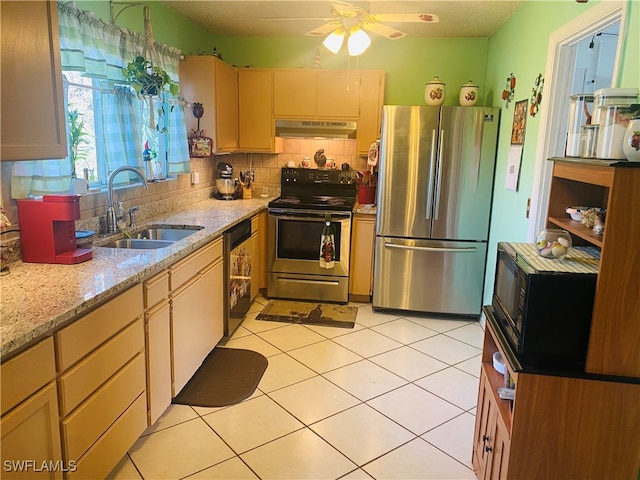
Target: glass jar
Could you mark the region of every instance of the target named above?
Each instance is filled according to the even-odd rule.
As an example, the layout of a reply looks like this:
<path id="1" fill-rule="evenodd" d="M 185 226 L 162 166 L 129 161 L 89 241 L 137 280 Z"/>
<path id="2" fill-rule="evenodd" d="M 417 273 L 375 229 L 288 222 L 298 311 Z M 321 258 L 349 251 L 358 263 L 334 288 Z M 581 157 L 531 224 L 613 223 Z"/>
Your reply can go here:
<path id="1" fill-rule="evenodd" d="M 582 125 L 581 152 L 580 156 L 584 158 L 595 158 L 596 154 L 598 135 L 598 131 L 600 126 L 596 124 L 591 124 L 587 125 Z"/>
<path id="2" fill-rule="evenodd" d="M 566 230 L 560 229 L 545 229 L 537 234 L 535 241 L 535 245 L 537 253 L 544 258 L 557 259 L 564 259 L 568 253 L 572 245 L 571 235 Z"/>
<path id="3" fill-rule="evenodd" d="M 627 127 L 623 142 L 623 150 L 626 157 L 629 161 L 640 162 L 640 114 L 631 118 Z"/>

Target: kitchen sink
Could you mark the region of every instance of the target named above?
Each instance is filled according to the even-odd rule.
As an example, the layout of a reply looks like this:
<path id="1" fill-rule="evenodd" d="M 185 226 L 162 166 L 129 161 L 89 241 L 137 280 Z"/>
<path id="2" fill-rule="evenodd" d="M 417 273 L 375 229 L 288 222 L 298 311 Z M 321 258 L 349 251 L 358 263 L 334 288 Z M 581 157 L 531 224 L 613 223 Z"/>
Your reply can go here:
<path id="1" fill-rule="evenodd" d="M 157 249 L 166 247 L 204 228 L 201 226 L 160 225 L 160 226 L 149 227 L 132 234 L 130 238 L 125 238 L 112 241 L 100 246 L 112 248 L 137 249 Z"/>
<path id="2" fill-rule="evenodd" d="M 164 240 L 169 241 L 177 241 L 187 237 L 188 236 L 203 228 L 199 226 L 190 227 L 174 226 L 167 225 L 163 226 L 160 226 L 144 229 L 135 234 L 136 239 Z"/>
<path id="3" fill-rule="evenodd" d="M 175 241 L 164 240 L 136 239 L 125 238 L 125 239 L 116 240 L 103 245 L 103 247 L 119 248 L 132 249 L 157 249 L 166 247 L 172 245 Z"/>

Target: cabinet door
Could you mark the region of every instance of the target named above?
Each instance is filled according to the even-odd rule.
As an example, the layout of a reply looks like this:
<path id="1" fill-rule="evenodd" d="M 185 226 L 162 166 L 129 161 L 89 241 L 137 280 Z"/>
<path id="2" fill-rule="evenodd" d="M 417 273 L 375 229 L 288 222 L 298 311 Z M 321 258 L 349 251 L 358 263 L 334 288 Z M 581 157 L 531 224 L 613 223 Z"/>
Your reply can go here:
<path id="1" fill-rule="evenodd" d="M 147 371 L 147 392 L 148 426 L 153 425 L 171 403 L 171 355 L 170 332 L 170 309 L 168 300 L 165 300 L 145 314 L 146 365 Z"/>
<path id="2" fill-rule="evenodd" d="M 473 452 L 473 465 L 478 479 L 486 479 L 490 478 L 491 470 L 491 460 L 497 420 L 497 410 L 493 401 L 491 392 L 489 390 L 491 386 L 483 372 L 481 372 L 476 418 Z"/>
<path id="3" fill-rule="evenodd" d="M 317 72 L 309 70 L 289 71 L 274 71 L 274 116 L 284 118 L 297 118 L 301 117 L 314 118 L 316 113 L 317 91 Z"/>
<path id="4" fill-rule="evenodd" d="M 2 418 L 0 425 L 2 434 L 0 446 L 3 471 L 2 478 L 11 479 L 62 479 L 62 460 L 57 398 L 55 383 L 50 383 Z M 34 471 L 33 466 L 41 467 L 44 461 L 53 466 L 51 470 Z M 36 462 L 30 468 L 24 462 Z M 19 462 L 23 462 L 21 470 Z"/>
<path id="5" fill-rule="evenodd" d="M 238 69 L 239 130 L 238 135 L 240 150 L 250 152 L 268 152 L 273 151 L 274 125 L 273 116 L 273 71 L 246 69 Z"/>
<path id="6" fill-rule="evenodd" d="M 260 249 L 259 258 L 259 289 L 267 289 L 267 253 L 269 232 L 268 231 L 268 214 L 266 210 L 260 211 L 259 218 L 260 242 L 259 251 Z"/>
<path id="7" fill-rule="evenodd" d="M 382 71 L 361 71 L 361 83 L 359 91 L 360 98 L 359 103 L 359 111 L 357 141 L 357 151 L 359 155 L 367 155 L 370 146 L 372 142 L 379 138 L 380 134 L 380 130 L 382 106 L 384 101 L 384 93 L 385 73 Z"/>
<path id="8" fill-rule="evenodd" d="M 171 313 L 173 391 L 171 395 L 176 396 L 182 389 L 223 335 L 223 262 L 220 260 L 201 272 L 175 292 L 171 293 Z"/>
<path id="9" fill-rule="evenodd" d="M 347 117 L 355 119 L 358 117 L 359 109 L 360 74 L 354 71 L 318 71 L 317 118 L 326 118 L 330 119 Z"/>
<path id="10" fill-rule="evenodd" d="M 216 130 L 217 152 L 233 152 L 238 150 L 238 84 L 236 68 L 222 61 L 216 60 L 216 75 L 215 82 Z"/>
<path id="11" fill-rule="evenodd" d="M 251 289 L 250 298 L 252 302 L 255 299 L 259 292 L 260 287 L 259 282 L 261 257 L 260 253 L 261 233 L 259 229 L 259 216 L 257 215 L 252 218 L 251 224 L 252 226 L 252 235 L 250 240 L 251 250 Z"/>
<path id="12" fill-rule="evenodd" d="M 503 480 L 507 478 L 507 474 L 510 449 L 510 439 L 506 429 L 500 421 L 498 421 L 496 427 L 495 437 L 492 448 L 491 469 L 490 479 L 494 480 Z"/>
<path id="13" fill-rule="evenodd" d="M 2 103 L 0 140 L 1 144 L 0 160 L 16 160 L 62 158 L 67 156 L 66 115 L 64 106 L 58 30 L 57 2 L 49 1 L 1 1 L 0 6 L 1 27 L 0 58 L 0 83 Z"/>
<path id="14" fill-rule="evenodd" d="M 370 296 L 372 284 L 375 229 L 375 216 L 371 215 L 355 215 L 352 232 L 350 276 L 349 281 L 350 285 L 349 294 L 356 295 Z"/>

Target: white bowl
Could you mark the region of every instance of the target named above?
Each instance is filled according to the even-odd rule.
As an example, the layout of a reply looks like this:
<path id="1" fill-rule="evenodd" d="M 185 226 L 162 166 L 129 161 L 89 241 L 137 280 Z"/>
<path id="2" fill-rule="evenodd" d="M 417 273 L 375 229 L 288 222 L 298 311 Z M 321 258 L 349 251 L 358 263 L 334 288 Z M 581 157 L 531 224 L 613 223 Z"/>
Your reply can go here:
<path id="1" fill-rule="evenodd" d="M 498 351 L 493 354 L 493 366 L 495 370 L 504 375 L 506 370 L 506 366 L 504 361 L 499 351 Z"/>
<path id="2" fill-rule="evenodd" d="M 566 213 L 569 214 L 574 221 L 581 221 L 582 217 L 582 212 L 588 208 L 586 207 L 567 207 L 566 209 Z"/>

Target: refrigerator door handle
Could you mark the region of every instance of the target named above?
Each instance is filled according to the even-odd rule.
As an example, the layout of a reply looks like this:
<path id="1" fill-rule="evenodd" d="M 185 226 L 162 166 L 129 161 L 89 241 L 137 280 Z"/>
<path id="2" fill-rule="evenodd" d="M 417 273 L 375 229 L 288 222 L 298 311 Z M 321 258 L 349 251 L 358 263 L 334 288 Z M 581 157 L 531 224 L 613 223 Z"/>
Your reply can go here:
<path id="1" fill-rule="evenodd" d="M 464 253 L 474 253 L 477 251 L 477 247 L 464 247 L 460 248 L 452 247 L 438 247 L 418 246 L 414 246 L 402 245 L 391 243 L 385 242 L 385 248 L 407 250 L 417 251 L 436 252 Z"/>
<path id="2" fill-rule="evenodd" d="M 445 132 L 443 128 L 440 132 L 439 144 L 438 145 L 437 167 L 437 171 L 435 197 L 434 220 L 438 220 L 441 191 L 442 179 L 442 165 L 443 161 L 442 156 L 442 152 L 444 140 L 444 134 Z"/>
<path id="3" fill-rule="evenodd" d="M 432 208 L 433 194 L 432 189 L 433 181 L 432 179 L 433 175 L 436 157 L 436 130 L 432 129 L 432 134 L 430 154 L 429 171 L 427 187 L 426 204 L 426 219 L 430 221 Z"/>

